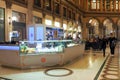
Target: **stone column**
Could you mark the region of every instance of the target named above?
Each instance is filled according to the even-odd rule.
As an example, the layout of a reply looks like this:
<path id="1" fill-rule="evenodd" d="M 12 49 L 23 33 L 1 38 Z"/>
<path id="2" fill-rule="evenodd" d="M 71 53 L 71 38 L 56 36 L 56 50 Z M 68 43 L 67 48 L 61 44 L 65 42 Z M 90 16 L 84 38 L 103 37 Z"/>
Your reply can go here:
<path id="1" fill-rule="evenodd" d="M 88 3 L 89 3 L 88 0 L 86 0 L 86 6 L 87 4 L 86 8 L 87 12 L 89 10 Z"/>
<path id="2" fill-rule="evenodd" d="M 118 1 L 118 9 L 120 13 L 120 1 Z"/>
<path id="3" fill-rule="evenodd" d="M 55 24 L 54 26 L 55 22 L 55 18 L 53 14 L 52 19 L 52 26 L 55 27 Z"/>
<path id="4" fill-rule="evenodd" d="M 103 0 L 100 0 L 100 11 L 103 11 L 104 6 L 103 5 Z"/>
<path id="5" fill-rule="evenodd" d="M 27 9 L 28 7 L 28 12 L 26 16 L 27 22 L 26 21 L 27 25 L 28 25 L 33 23 L 32 19 L 33 21 L 33 6 L 34 0 L 28 0 L 28 4 Z"/>
<path id="6" fill-rule="evenodd" d="M 62 15 L 63 13 L 62 4 L 60 0 L 60 7 L 59 5 L 60 9 L 59 7 L 60 11 L 61 20 L 60 24 L 61 22 L 61 26 L 63 29 L 63 16 Z"/>
<path id="7" fill-rule="evenodd" d="M 114 11 L 116 11 L 116 0 L 114 0 L 113 3 L 114 6 L 113 7 Z"/>
<path id="8" fill-rule="evenodd" d="M 82 35 L 83 39 L 85 39 L 89 38 L 87 28 L 88 26 L 86 20 L 84 20 L 82 24 Z"/>
<path id="9" fill-rule="evenodd" d="M 6 9 L 5 13 L 6 11 L 5 16 L 5 41 L 9 41 L 9 35 L 12 30 L 13 26 L 12 28 L 12 9 L 11 11 L 12 4 L 12 0 L 5 0 L 6 7 L 5 11 Z"/>

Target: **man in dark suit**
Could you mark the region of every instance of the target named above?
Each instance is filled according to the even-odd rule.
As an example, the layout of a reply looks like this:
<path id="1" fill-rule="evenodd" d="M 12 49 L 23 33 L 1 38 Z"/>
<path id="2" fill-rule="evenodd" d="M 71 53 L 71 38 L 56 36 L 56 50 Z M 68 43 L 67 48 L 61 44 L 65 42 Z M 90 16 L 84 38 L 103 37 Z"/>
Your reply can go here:
<path id="1" fill-rule="evenodd" d="M 107 40 L 105 36 L 103 36 L 102 41 L 101 48 L 102 46 L 103 53 L 104 58 L 105 56 L 106 47 L 107 43 Z"/>
<path id="2" fill-rule="evenodd" d="M 115 48 L 117 39 L 113 36 L 113 33 L 110 33 L 109 41 L 110 51 L 111 52 L 111 56 L 114 56 Z"/>

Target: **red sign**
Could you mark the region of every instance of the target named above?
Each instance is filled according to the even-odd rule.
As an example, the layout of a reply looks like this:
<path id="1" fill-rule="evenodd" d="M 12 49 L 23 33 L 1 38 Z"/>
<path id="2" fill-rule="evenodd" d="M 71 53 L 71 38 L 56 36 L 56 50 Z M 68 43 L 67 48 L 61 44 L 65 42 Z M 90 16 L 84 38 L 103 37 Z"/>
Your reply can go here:
<path id="1" fill-rule="evenodd" d="M 42 57 L 44 58 L 41 58 L 41 62 L 43 63 L 46 62 L 46 58 Z"/>

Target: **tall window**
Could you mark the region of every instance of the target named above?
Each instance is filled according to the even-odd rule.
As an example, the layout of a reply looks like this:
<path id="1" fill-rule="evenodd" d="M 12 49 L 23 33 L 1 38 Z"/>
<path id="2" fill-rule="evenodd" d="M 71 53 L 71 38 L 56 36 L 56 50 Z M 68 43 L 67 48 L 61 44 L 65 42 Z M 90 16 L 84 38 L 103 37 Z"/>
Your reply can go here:
<path id="1" fill-rule="evenodd" d="M 91 3 L 91 9 L 96 9 L 96 0 L 92 0 Z"/>
<path id="2" fill-rule="evenodd" d="M 114 2 L 112 1 L 110 2 L 111 6 L 112 11 L 114 8 Z"/>
<path id="3" fill-rule="evenodd" d="M 97 9 L 100 9 L 100 0 L 97 0 Z"/>
<path id="4" fill-rule="evenodd" d="M 67 11 L 67 10 L 64 6 L 63 8 L 63 16 L 66 17 Z"/>
<path id="5" fill-rule="evenodd" d="M 99 11 L 100 7 L 100 0 L 88 0 L 88 8 L 91 10 L 97 10 L 98 9 Z"/>
<path id="6" fill-rule="evenodd" d="M 60 11 L 59 4 L 59 3 L 55 3 L 55 13 L 59 14 L 59 9 Z"/>
<path id="7" fill-rule="evenodd" d="M 119 1 L 117 0 L 116 0 L 116 9 L 117 11 L 119 6 L 118 3 L 119 5 Z"/>
<path id="8" fill-rule="evenodd" d="M 4 14 L 5 16 L 4 11 L 4 9 L 2 8 L 0 8 L 0 41 L 4 41 L 5 37 L 5 27 L 4 20 L 5 22 L 4 16 L 5 18 Z"/>
<path id="9" fill-rule="evenodd" d="M 104 11 L 105 9 L 105 2 L 106 1 L 102 0 L 103 4 L 102 3 L 103 9 Z"/>
<path id="10" fill-rule="evenodd" d="M 90 11 L 91 7 L 91 0 L 88 0 L 88 8 Z"/>
<path id="11" fill-rule="evenodd" d="M 51 10 L 51 0 L 45 0 L 45 6 L 47 10 Z"/>
<path id="12" fill-rule="evenodd" d="M 106 10 L 109 11 L 110 9 L 110 0 L 106 0 Z"/>
<path id="13" fill-rule="evenodd" d="M 35 16 L 33 18 L 33 23 L 39 24 L 37 23 L 42 23 L 42 18 Z"/>
<path id="14" fill-rule="evenodd" d="M 12 21 L 19 22 L 26 23 L 26 15 L 23 13 L 18 12 L 14 11 L 12 11 Z"/>
<path id="15" fill-rule="evenodd" d="M 18 31 L 19 33 L 19 40 L 23 40 L 26 39 L 26 15 L 23 13 L 18 12 L 14 11 L 12 11 L 12 21 L 13 31 Z"/>
<path id="16" fill-rule="evenodd" d="M 34 5 L 41 7 L 41 0 L 34 0 Z"/>
<path id="17" fill-rule="evenodd" d="M 72 15 L 72 19 L 75 20 L 75 13 L 73 11 Z"/>
<path id="18" fill-rule="evenodd" d="M 71 10 L 67 11 L 70 12 L 68 14 L 70 15 L 68 16 L 70 20 L 71 18 Z"/>

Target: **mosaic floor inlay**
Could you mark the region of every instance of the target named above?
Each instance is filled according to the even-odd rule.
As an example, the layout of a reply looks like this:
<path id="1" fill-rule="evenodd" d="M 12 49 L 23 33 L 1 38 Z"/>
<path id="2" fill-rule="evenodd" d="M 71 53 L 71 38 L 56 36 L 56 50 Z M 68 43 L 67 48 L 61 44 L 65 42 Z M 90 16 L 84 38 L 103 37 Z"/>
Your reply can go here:
<path id="1" fill-rule="evenodd" d="M 117 51 L 115 56 L 109 56 L 109 57 L 100 75 L 99 75 L 99 79 L 98 80 L 120 80 L 120 70 L 119 70 L 120 68 L 119 67 L 120 67 L 120 64 L 119 64 L 120 62 L 119 62 L 119 55 L 120 54 L 118 49 L 118 52 Z M 116 48 L 119 49 L 119 48 Z M 117 54 L 118 53 L 118 54 Z"/>

